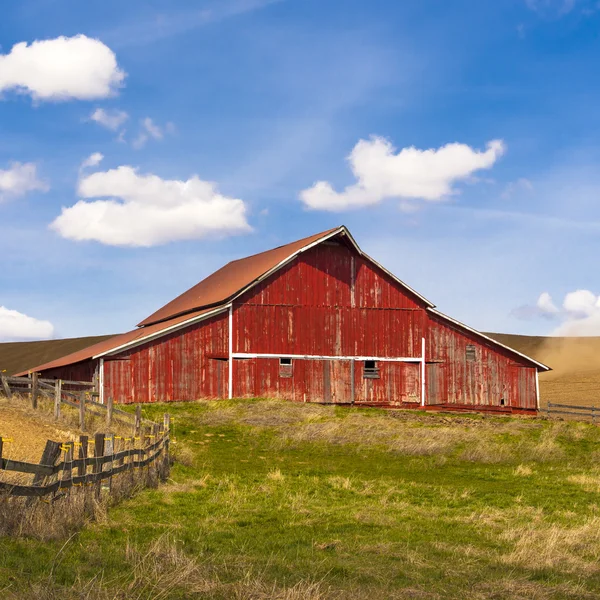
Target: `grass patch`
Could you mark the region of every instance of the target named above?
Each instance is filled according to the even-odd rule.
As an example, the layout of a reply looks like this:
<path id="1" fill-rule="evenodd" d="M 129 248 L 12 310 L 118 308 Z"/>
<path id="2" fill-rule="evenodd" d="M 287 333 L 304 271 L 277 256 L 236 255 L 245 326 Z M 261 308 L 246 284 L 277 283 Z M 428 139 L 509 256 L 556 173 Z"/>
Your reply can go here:
<path id="1" fill-rule="evenodd" d="M 485 416 L 458 416 L 309 405 L 261 400 L 247 400 L 147 406 L 145 415 L 154 419 L 168 410 L 174 417 L 174 451 L 179 458 L 168 484 L 144 492 L 110 509 L 103 520 L 85 528 L 67 542 L 0 538 L 0 589 L 7 598 L 282 598 L 286 599 L 381 598 L 596 598 L 600 592 L 600 508 L 597 501 L 600 485 L 595 450 L 600 442 L 599 428 L 584 424 Z"/>

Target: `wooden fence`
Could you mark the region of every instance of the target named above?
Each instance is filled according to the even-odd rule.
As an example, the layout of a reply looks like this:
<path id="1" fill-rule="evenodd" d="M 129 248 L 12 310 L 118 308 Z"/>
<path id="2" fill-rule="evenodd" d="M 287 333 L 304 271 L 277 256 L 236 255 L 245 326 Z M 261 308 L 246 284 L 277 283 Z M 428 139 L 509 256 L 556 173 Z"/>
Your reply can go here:
<path id="1" fill-rule="evenodd" d="M 115 475 L 129 471 L 134 475 L 134 471 L 155 464 L 160 475 L 165 477 L 169 470 L 170 416 L 165 414 L 162 425 L 141 417 L 141 405 L 137 405 L 135 414 L 115 408 L 110 397 L 105 405 L 97 401 L 99 395 L 91 382 L 43 379 L 34 373 L 29 377 L 8 377 L 0 374 L 0 389 L 8 398 L 30 396 L 32 410 L 40 409 L 39 398 L 43 396 L 52 401 L 54 419 L 59 420 L 63 404 L 78 409 L 80 431 L 86 432 L 86 414 L 103 417 L 108 430 L 115 420 L 129 426 L 132 433 L 131 437 L 100 433 L 95 434 L 93 441 L 86 435 L 81 435 L 78 442 L 59 442 L 48 440 L 39 464 L 17 461 L 2 456 L 5 443 L 12 441 L 0 437 L 0 472 L 14 472 L 33 476 L 31 484 L 23 485 L 0 480 L 0 491 L 12 496 L 42 497 L 52 495 L 53 500 L 59 498 L 75 486 L 95 486 L 95 492 L 98 497 L 105 481 L 110 482 Z"/>
<path id="2" fill-rule="evenodd" d="M 0 375 L 0 388 L 9 399 L 16 395 L 30 397 L 32 410 L 38 408 L 40 395 L 53 401 L 54 411 L 54 419 L 59 420 L 61 413 L 61 406 L 65 404 L 79 410 L 79 427 L 82 432 L 86 430 L 86 413 L 106 418 L 106 429 L 111 427 L 114 419 L 129 424 L 132 424 L 137 431 L 143 422 L 152 426 L 154 422 L 141 418 L 141 405 L 137 406 L 135 415 L 115 408 L 111 397 L 108 398 L 106 404 L 98 402 L 99 394 L 95 389 L 95 384 L 90 382 L 40 378 L 37 373 L 32 373 L 31 377 L 11 377 Z"/>
<path id="3" fill-rule="evenodd" d="M 593 406 L 573 405 L 554 403 L 548 402 L 546 409 L 547 416 L 558 415 L 568 415 L 576 417 L 580 419 L 591 419 L 592 423 L 596 423 L 600 416 L 600 408 Z"/>
<path id="4" fill-rule="evenodd" d="M 129 471 L 140 469 L 155 464 L 162 479 L 166 478 L 169 471 L 170 415 L 165 415 L 163 424 L 146 427 L 130 438 L 99 433 L 94 436 L 93 442 L 85 435 L 80 436 L 79 441 L 62 443 L 48 440 L 39 464 L 17 461 L 2 457 L 5 440 L 0 437 L 0 472 L 13 472 L 32 475 L 32 481 L 30 485 L 15 484 L 0 480 L 0 491 L 12 496 L 42 497 L 52 495 L 54 500 L 61 497 L 60 491 L 69 489 L 75 486 L 95 486 L 96 497 L 100 496 L 103 481 L 110 480 L 116 475 Z M 93 446 L 92 456 L 88 456 L 89 446 Z"/>

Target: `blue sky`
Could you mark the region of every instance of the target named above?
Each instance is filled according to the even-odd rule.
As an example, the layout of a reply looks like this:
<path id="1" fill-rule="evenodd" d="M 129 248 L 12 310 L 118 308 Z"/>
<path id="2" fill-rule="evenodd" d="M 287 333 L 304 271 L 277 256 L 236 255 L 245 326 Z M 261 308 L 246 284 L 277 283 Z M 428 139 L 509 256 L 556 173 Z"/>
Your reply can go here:
<path id="1" fill-rule="evenodd" d="M 535 334 L 600 334 L 600 289 L 593 259 L 600 251 L 600 37 L 600 3 L 595 0 L 408 1 L 376 0 L 241 0 L 151 1 L 7 0 L 0 23 L 0 220 L 0 340 L 122 332 L 228 261 L 345 223 L 366 251 L 450 315 L 482 330 Z"/>

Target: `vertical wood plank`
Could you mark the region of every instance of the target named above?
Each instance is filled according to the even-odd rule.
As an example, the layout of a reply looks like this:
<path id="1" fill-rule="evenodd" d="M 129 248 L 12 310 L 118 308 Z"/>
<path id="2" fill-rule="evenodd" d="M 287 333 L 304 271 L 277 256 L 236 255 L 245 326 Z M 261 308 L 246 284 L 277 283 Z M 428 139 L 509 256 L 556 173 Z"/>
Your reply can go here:
<path id="1" fill-rule="evenodd" d="M 81 391 L 79 394 L 79 426 L 81 431 L 84 432 L 85 430 L 85 391 Z"/>
<path id="2" fill-rule="evenodd" d="M 141 406 L 139 403 L 136 407 L 135 417 L 134 430 L 134 435 L 137 436 L 139 435 L 141 426 Z"/>
<path id="3" fill-rule="evenodd" d="M 0 377 L 2 384 L 3 389 L 5 394 L 8 399 L 12 399 L 12 394 L 8 382 L 4 376 L 0 374 Z"/>
<path id="4" fill-rule="evenodd" d="M 38 382 L 39 374 L 36 372 L 32 373 L 31 394 L 31 403 L 33 409 L 37 409 L 38 403 L 38 391 L 39 387 Z"/>
<path id="5" fill-rule="evenodd" d="M 100 458 L 104 456 L 105 442 L 105 434 L 101 433 L 96 433 L 94 437 L 94 456 L 96 459 Z M 95 496 L 97 500 L 100 500 L 102 480 L 98 480 L 95 484 Z M 93 469 L 93 473 L 97 474 L 101 473 L 102 469 L 102 464 L 98 461 L 94 461 Z"/>
<path id="6" fill-rule="evenodd" d="M 80 435 L 79 438 L 80 447 L 79 448 L 79 458 L 85 461 L 88 457 L 88 443 L 89 439 L 87 435 Z M 87 464 L 80 464 L 77 468 L 77 474 L 80 478 L 86 476 L 87 472 Z"/>
<path id="7" fill-rule="evenodd" d="M 113 397 L 109 396 L 107 400 L 106 409 L 107 407 L 106 414 L 106 429 L 110 429 L 112 425 L 113 411 Z"/>
<path id="8" fill-rule="evenodd" d="M 59 419 L 61 410 L 62 390 L 62 380 L 58 379 L 55 383 L 54 407 L 54 419 L 57 420 Z"/>

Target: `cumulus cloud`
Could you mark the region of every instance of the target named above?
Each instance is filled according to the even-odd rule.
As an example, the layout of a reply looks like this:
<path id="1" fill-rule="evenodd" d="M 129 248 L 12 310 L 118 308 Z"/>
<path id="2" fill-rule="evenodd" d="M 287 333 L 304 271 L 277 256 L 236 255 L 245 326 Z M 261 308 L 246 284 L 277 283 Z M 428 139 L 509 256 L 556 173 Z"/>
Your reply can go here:
<path id="1" fill-rule="evenodd" d="M 0 341 L 12 341 L 38 339 L 47 339 L 52 337 L 54 333 L 54 326 L 48 321 L 40 320 L 26 315 L 15 310 L 0 306 Z"/>
<path id="2" fill-rule="evenodd" d="M 89 174 L 79 181 L 78 192 L 82 200 L 63 210 L 50 226 L 63 237 L 74 240 L 93 240 L 112 246 L 152 246 L 178 240 L 197 239 L 212 235 L 231 235 L 251 231 L 246 219 L 246 204 L 240 199 L 231 198 L 218 193 L 215 183 L 203 181 L 196 174 L 184 181 L 163 179 L 153 174 L 141 174 L 132 166 L 121 166 L 115 169 Z M 84 199 L 99 199 L 90 201 Z"/>
<path id="3" fill-rule="evenodd" d="M 127 112 L 119 110 L 107 111 L 101 108 L 96 108 L 90 116 L 90 119 L 102 126 L 113 131 L 117 131 L 127 120 L 129 116 Z"/>
<path id="4" fill-rule="evenodd" d="M 0 201 L 18 197 L 32 191 L 46 191 L 50 188 L 47 183 L 38 178 L 36 165 L 33 163 L 25 163 L 13 162 L 7 170 L 0 170 Z"/>
<path id="5" fill-rule="evenodd" d="M 84 169 L 97 166 L 103 159 L 104 155 L 98 152 L 92 154 L 82 162 L 80 166 L 80 170 L 84 170 Z"/>
<path id="6" fill-rule="evenodd" d="M 24 41 L 13 46 L 10 53 L 0 56 L 0 92 L 11 90 L 30 95 L 36 100 L 53 101 L 76 99 L 84 100 L 108 97 L 114 95 L 123 82 L 125 74 L 118 66 L 116 57 L 112 50 L 98 40 L 89 38 L 84 35 L 78 35 L 70 38 L 62 37 L 48 40 L 34 41 L 29 45 Z"/>
<path id="7" fill-rule="evenodd" d="M 512 312 L 515 316 L 523 318 L 542 317 L 552 318 L 560 322 L 551 335 L 564 336 L 600 336 L 600 296 L 588 290 L 581 289 L 566 294 L 561 306 L 557 306 L 548 292 L 543 292 L 540 296 L 535 307 L 523 307 Z"/>
<path id="8" fill-rule="evenodd" d="M 541 312 L 542 314 L 549 315 L 554 315 L 560 312 L 554 303 L 551 296 L 548 292 L 543 292 L 538 299 L 536 306 Z"/>
<path id="9" fill-rule="evenodd" d="M 398 153 L 389 140 L 379 137 L 373 137 L 368 140 L 360 140 L 353 149 L 348 159 L 357 182 L 341 192 L 335 191 L 329 182 L 319 181 L 312 187 L 301 192 L 300 199 L 310 209 L 334 211 L 342 211 L 377 204 L 388 198 L 407 199 L 418 199 L 428 201 L 439 201 L 456 192 L 452 187 L 456 182 L 468 179 L 478 170 L 491 168 L 506 149 L 502 140 L 494 140 L 488 143 L 485 151 L 476 150 L 465 144 L 451 143 L 436 149 L 421 150 L 414 147 L 403 148 Z"/>

